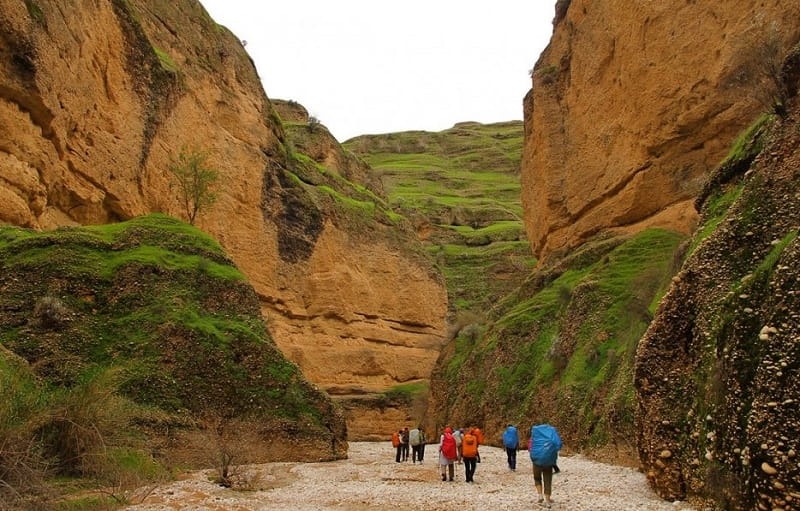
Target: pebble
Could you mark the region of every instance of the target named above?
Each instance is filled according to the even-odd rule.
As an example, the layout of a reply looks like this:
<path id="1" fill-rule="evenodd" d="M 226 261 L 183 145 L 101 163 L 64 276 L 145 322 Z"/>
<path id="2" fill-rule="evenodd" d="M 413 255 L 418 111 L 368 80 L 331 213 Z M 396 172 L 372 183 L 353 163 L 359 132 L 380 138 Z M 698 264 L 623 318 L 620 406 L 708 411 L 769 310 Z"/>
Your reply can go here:
<path id="1" fill-rule="evenodd" d="M 778 473 L 777 469 L 776 469 L 766 462 L 763 462 L 761 466 L 762 471 L 767 474 L 770 475 L 774 475 Z"/>

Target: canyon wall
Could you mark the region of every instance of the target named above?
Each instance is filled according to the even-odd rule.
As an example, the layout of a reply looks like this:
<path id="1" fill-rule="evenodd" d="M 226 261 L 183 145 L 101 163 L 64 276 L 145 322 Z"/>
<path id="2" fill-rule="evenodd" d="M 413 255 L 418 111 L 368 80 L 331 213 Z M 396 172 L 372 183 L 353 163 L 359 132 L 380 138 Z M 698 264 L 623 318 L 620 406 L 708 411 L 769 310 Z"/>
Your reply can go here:
<path id="1" fill-rule="evenodd" d="M 183 149 L 203 151 L 220 174 L 216 203 L 199 215 L 197 225 L 218 239 L 255 288 L 275 341 L 311 381 L 330 391 L 355 394 L 383 391 L 397 384 L 427 379 L 445 331 L 446 294 L 441 279 L 426 259 L 413 250 L 413 233 L 407 232 L 401 220 L 383 218 L 354 224 L 343 213 L 341 195 L 297 178 L 301 159 L 289 142 L 285 127 L 263 90 L 254 66 L 236 36 L 212 20 L 196 0 L 165 2 L 142 0 L 98 2 L 62 0 L 0 1 L 0 222 L 43 230 L 68 225 L 116 222 L 154 211 L 185 217 L 167 166 Z M 319 128 L 329 142 L 310 169 L 332 182 L 368 175 L 345 154 L 323 126 Z M 369 200 L 381 203 L 379 189 Z"/>
<path id="2" fill-rule="evenodd" d="M 737 510 L 796 510 L 800 488 L 800 467 L 796 461 L 800 443 L 797 433 L 800 422 L 800 359 L 798 351 L 800 331 L 800 276 L 798 272 L 800 205 L 800 105 L 794 99 L 785 118 L 770 119 L 753 136 L 760 139 L 743 165 L 719 167 L 717 184 L 704 202 L 702 227 L 691 244 L 696 247 L 673 282 L 637 351 L 635 377 L 637 400 L 637 442 L 644 471 L 658 493 L 669 500 L 700 496 L 715 503 L 714 509 Z M 800 84 L 800 47 L 794 56 L 794 91 Z"/>
<path id="3" fill-rule="evenodd" d="M 759 111 L 770 109 L 772 83 L 764 70 L 770 43 L 785 51 L 788 42 L 796 40 L 800 26 L 800 4 L 789 0 L 715 2 L 677 1 L 574 0 L 557 2 L 553 37 L 532 71 L 532 89 L 525 99 L 525 146 L 522 165 L 522 194 L 527 232 L 535 253 L 540 257 L 574 248 L 601 231 L 632 233 L 648 227 L 662 227 L 688 234 L 697 223 L 697 214 L 692 204 L 713 168 L 727 152 L 729 144 Z"/>

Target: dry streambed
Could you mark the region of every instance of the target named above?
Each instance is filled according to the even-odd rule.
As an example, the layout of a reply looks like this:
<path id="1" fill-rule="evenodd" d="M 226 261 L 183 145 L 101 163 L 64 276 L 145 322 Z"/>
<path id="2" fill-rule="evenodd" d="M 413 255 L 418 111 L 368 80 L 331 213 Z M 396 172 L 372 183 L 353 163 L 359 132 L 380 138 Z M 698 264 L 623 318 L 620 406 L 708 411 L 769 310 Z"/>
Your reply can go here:
<path id="1" fill-rule="evenodd" d="M 377 443 L 350 442 L 349 460 L 325 463 L 271 463 L 243 468 L 243 475 L 256 490 L 248 491 L 226 489 L 210 482 L 211 471 L 191 472 L 185 479 L 156 488 L 140 504 L 127 507 L 128 511 L 205 510 L 233 511 L 268 510 L 298 511 L 333 510 L 360 511 L 366 510 L 395 511 L 402 509 L 428 511 L 529 510 L 537 507 L 530 462 L 526 452 L 520 452 L 517 472 L 508 470 L 504 450 L 481 446 L 482 463 L 478 465 L 474 484 L 464 483 L 463 466 L 457 466 L 455 482 L 441 482 L 437 464 L 437 445 L 427 446 L 424 464 L 395 463 L 393 450 L 389 442 Z M 636 510 L 641 511 L 692 510 L 688 504 L 661 501 L 647 486 L 644 476 L 636 470 L 594 462 L 580 456 L 560 458 L 561 473 L 554 476 L 553 509 L 568 511 L 599 511 Z"/>

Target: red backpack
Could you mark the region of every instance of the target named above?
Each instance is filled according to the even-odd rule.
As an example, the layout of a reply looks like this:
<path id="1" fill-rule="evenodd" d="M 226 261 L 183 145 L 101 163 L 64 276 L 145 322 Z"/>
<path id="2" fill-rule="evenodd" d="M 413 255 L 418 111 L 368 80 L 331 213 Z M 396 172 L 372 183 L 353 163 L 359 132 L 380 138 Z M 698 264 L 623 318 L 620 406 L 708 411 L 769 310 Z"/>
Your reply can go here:
<path id="1" fill-rule="evenodd" d="M 457 459 L 458 456 L 457 451 L 456 443 L 455 439 L 452 434 L 446 432 L 443 437 L 441 447 L 441 451 L 445 458 L 452 460 Z"/>

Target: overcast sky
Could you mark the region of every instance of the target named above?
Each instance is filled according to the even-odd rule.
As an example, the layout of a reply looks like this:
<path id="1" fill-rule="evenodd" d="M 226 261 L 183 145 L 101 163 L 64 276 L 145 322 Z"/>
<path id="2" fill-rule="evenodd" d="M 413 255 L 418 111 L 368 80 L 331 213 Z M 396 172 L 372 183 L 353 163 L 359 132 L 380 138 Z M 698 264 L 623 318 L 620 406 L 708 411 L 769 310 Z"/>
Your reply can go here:
<path id="1" fill-rule="evenodd" d="M 522 118 L 522 101 L 531 84 L 528 73 L 551 38 L 555 0 L 268 0 L 200 0 L 213 18 L 247 42 L 246 49 L 254 61 L 269 98 L 296 100 L 321 121 L 340 142 L 357 135 L 413 130 L 441 131 L 460 121 L 496 122 Z"/>

